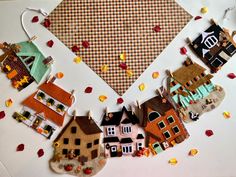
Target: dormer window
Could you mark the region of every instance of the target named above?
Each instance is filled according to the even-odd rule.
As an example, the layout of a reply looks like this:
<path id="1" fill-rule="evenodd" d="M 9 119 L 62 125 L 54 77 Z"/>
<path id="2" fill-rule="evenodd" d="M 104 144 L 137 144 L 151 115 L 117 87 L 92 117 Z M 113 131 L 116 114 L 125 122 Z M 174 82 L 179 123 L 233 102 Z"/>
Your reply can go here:
<path id="1" fill-rule="evenodd" d="M 132 132 L 131 125 L 126 125 L 122 127 L 122 130 L 123 134 L 128 134 Z"/>
<path id="2" fill-rule="evenodd" d="M 115 134 L 115 127 L 107 127 L 107 136 L 114 136 Z"/>
<path id="3" fill-rule="evenodd" d="M 152 112 L 150 112 L 148 116 L 148 118 L 150 122 L 153 121 L 158 118 L 162 116 L 157 112 L 155 111 Z"/>
<path id="4" fill-rule="evenodd" d="M 48 98 L 47 101 L 47 106 L 53 106 L 55 102 L 52 98 Z"/>
<path id="5" fill-rule="evenodd" d="M 63 112 L 65 110 L 65 106 L 61 105 L 63 104 L 58 104 L 57 107 L 57 111 L 59 112 Z"/>
<path id="6" fill-rule="evenodd" d="M 45 94 L 42 92 L 38 92 L 37 97 L 37 99 L 42 100 L 45 98 Z"/>

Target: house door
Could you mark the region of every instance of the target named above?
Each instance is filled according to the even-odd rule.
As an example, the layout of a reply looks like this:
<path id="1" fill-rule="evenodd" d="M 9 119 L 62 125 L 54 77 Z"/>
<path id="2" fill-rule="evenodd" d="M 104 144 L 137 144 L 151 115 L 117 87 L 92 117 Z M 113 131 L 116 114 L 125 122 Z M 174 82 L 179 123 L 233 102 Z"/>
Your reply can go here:
<path id="1" fill-rule="evenodd" d="M 110 156 L 113 157 L 117 157 L 118 153 L 117 155 L 117 146 L 110 146 Z"/>
<path id="2" fill-rule="evenodd" d="M 93 159 L 97 157 L 98 155 L 98 150 L 96 149 L 92 151 L 91 152 L 91 158 Z"/>
<path id="3" fill-rule="evenodd" d="M 152 146 L 155 151 L 157 154 L 163 151 L 163 150 L 160 144 L 158 143 L 160 142 L 157 142 L 152 145 Z"/>
<path id="4" fill-rule="evenodd" d="M 40 125 L 42 122 L 43 121 L 42 118 L 37 116 L 37 117 L 34 121 L 32 127 L 34 129 L 36 129 L 39 125 L 40 127 Z"/>

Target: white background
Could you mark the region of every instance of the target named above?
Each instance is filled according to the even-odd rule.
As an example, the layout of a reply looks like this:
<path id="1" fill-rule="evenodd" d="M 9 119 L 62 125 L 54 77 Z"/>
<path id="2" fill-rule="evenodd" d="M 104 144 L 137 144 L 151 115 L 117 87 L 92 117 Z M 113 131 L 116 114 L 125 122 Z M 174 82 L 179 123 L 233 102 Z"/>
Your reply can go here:
<path id="1" fill-rule="evenodd" d="M 235 89 L 236 84 L 236 80 L 230 80 L 225 76 L 231 72 L 236 72 L 236 55 L 215 76 L 213 80 L 216 83 L 223 86 L 226 92 L 226 98 L 217 109 L 209 113 L 204 114 L 198 122 L 190 123 L 186 125 L 190 135 L 189 139 L 173 148 L 171 148 L 155 157 L 147 158 L 120 158 L 108 159 L 108 162 L 104 169 L 96 176 L 101 177 L 119 176 L 128 177 L 134 176 L 139 177 L 149 177 L 153 176 L 170 177 L 236 177 L 235 165 L 236 153 L 236 121 L 235 117 L 236 113 L 235 105 L 236 99 Z M 52 142 L 60 130 L 55 133 L 51 140 L 47 140 L 43 137 L 24 125 L 16 122 L 11 116 L 13 112 L 21 109 L 21 101 L 35 91 L 37 87 L 35 83 L 31 85 L 23 91 L 19 92 L 12 88 L 9 81 L 3 73 L 0 73 L 0 110 L 6 111 L 6 118 L 0 121 L 0 177 L 6 177 L 10 176 L 15 177 L 54 177 L 59 176 L 50 170 L 48 162 L 53 153 Z M 68 49 L 48 31 L 44 27 L 39 24 L 31 24 L 31 18 L 37 14 L 42 21 L 43 17 L 35 12 L 30 12 L 26 14 L 24 21 L 30 34 L 38 37 L 35 42 L 42 52 L 47 56 L 51 55 L 55 60 L 53 70 L 53 74 L 60 71 L 65 74 L 64 78 L 55 82 L 60 85 L 65 89 L 69 91 L 75 88 L 76 92 L 77 102 L 72 109 L 76 109 L 79 115 L 85 115 L 91 109 L 94 118 L 99 122 L 106 105 L 110 111 L 117 111 L 122 105 L 118 106 L 116 102 L 118 95 L 98 76 L 83 63 L 77 64 L 73 63 L 74 54 Z M 191 20 L 183 30 L 130 88 L 122 97 L 125 101 L 123 105 L 131 105 L 138 99 L 142 102 L 147 99 L 155 96 L 155 89 L 161 85 L 161 81 L 165 76 L 165 69 L 176 70 L 186 58 L 179 53 L 179 48 L 185 45 L 184 41 L 187 37 L 194 38 L 209 25 L 209 19 L 213 18 L 220 24 L 232 30 L 236 29 L 236 9 L 228 13 L 228 19 L 222 20 L 225 9 L 236 5 L 234 0 L 177 0 L 178 3 L 194 16 L 200 15 L 200 7 L 205 6 L 209 7 L 209 12 L 205 15 L 203 19 L 197 21 Z M 50 13 L 61 0 L 28 0 L 22 1 L 18 0 L 4 1 L 0 1 L 0 42 L 7 42 L 14 43 L 28 40 L 20 24 L 20 14 L 27 7 L 41 8 Z M 198 148 L 199 154 L 194 157 L 189 157 L 188 153 L 191 148 Z M 15 149 L 19 143 L 25 143 L 25 151 L 16 153 Z M 98 100 L 98 96 L 102 94 L 107 95 L 109 100 L 101 104 Z M 4 103 L 7 98 L 13 99 L 14 103 L 12 107 L 6 108 Z M 224 120 L 222 113 L 225 111 L 229 111 L 232 115 L 232 119 Z M 177 158 L 178 162 L 177 166 L 171 166 L 167 161 L 173 157 Z M 141 93 L 138 89 L 138 85 L 143 82 L 147 85 L 147 89 Z M 205 129 L 212 129 L 215 135 L 211 137 L 205 137 Z M 92 94 L 84 94 L 84 89 L 88 86 L 92 86 L 94 90 Z M 160 78 L 153 80 L 151 76 L 154 71 L 160 71 Z M 39 148 L 43 148 L 45 152 L 44 156 L 40 158 L 37 157 L 37 152 Z M 46 46 L 46 42 L 51 39 L 56 43 L 51 49 Z M 204 65 L 197 57 L 188 50 L 194 61 Z M 70 119 L 67 116 L 65 123 Z M 66 177 L 70 175 L 61 175 Z"/>

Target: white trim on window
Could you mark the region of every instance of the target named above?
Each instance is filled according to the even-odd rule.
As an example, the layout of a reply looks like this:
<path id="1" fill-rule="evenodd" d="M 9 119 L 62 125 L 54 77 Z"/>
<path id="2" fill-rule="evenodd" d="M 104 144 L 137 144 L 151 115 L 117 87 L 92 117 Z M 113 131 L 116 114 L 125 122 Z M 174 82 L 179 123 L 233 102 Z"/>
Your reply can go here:
<path id="1" fill-rule="evenodd" d="M 167 139 L 172 138 L 171 137 L 171 135 L 169 131 L 168 130 L 164 132 L 163 131 L 163 136 Z M 169 135 L 169 137 L 167 138 L 165 135 L 165 133 L 168 133 Z"/>
<path id="2" fill-rule="evenodd" d="M 180 131 L 179 127 L 177 125 L 173 127 L 172 128 L 172 129 L 174 133 L 174 134 L 178 134 Z M 177 128 L 178 130 L 178 132 L 175 131 L 174 128 Z"/>
<path id="3" fill-rule="evenodd" d="M 122 130 L 123 134 L 128 134 L 132 132 L 132 128 L 131 125 L 124 125 L 126 126 L 122 126 Z"/>
<path id="4" fill-rule="evenodd" d="M 166 126 L 163 120 L 159 122 L 158 121 L 158 126 L 160 129 L 164 129 Z M 160 123 L 163 123 L 164 125 L 164 127 L 160 127 Z"/>
<path id="5" fill-rule="evenodd" d="M 175 120 L 172 115 L 170 116 L 168 116 L 167 119 L 168 123 L 171 124 L 175 122 Z M 169 120 L 171 117 L 173 120 L 174 121 L 170 123 Z"/>
<path id="6" fill-rule="evenodd" d="M 141 150 L 143 147 L 143 143 L 141 142 L 137 142 L 136 147 L 137 145 L 137 150 Z"/>
<path id="7" fill-rule="evenodd" d="M 111 126 L 106 128 L 107 130 L 107 136 L 114 136 L 116 134 L 115 129 L 115 127 L 114 126 Z"/>
<path id="8" fill-rule="evenodd" d="M 217 67 L 221 67 L 219 66 L 223 65 L 223 63 L 220 59 L 216 58 L 215 57 L 215 61 L 214 59 L 211 63 L 213 66 L 213 64 L 217 59 L 220 63 L 221 64 Z"/>
<path id="9" fill-rule="evenodd" d="M 122 153 L 125 154 L 131 154 L 133 151 L 132 144 L 128 144 L 130 145 L 122 145 Z"/>
<path id="10" fill-rule="evenodd" d="M 117 146 L 111 146 L 111 152 L 117 152 Z"/>

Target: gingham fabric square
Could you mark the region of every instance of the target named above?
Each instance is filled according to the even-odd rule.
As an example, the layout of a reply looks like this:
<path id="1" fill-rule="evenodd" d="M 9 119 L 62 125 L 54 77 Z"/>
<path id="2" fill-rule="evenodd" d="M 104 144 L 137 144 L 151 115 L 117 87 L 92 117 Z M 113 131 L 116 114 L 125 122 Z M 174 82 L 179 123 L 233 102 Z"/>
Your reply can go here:
<path id="1" fill-rule="evenodd" d="M 76 54 L 81 57 L 89 66 L 93 70 L 109 84 L 118 94 L 122 95 L 163 50 L 175 37 L 192 17 L 173 0 L 89 0 L 64 0 L 48 17 L 51 23 L 49 30 L 56 36 L 70 49 L 75 45 L 80 45 L 80 50 Z M 122 62 L 119 57 L 122 52 L 126 52 L 127 56 L 125 61 L 128 68 L 133 71 L 133 77 L 128 77 L 125 70 L 121 69 L 118 65 Z M 101 72 L 101 66 L 108 65 L 110 69 L 106 72 Z M 89 48 L 82 48 L 82 41 L 89 41 Z M 156 26 L 160 26 L 160 31 L 156 32 L 152 29 Z"/>

